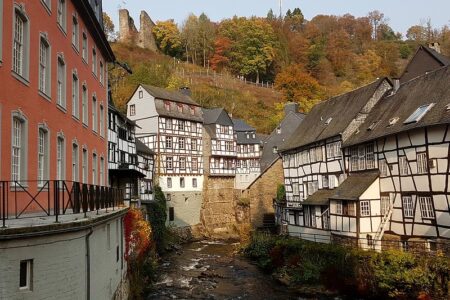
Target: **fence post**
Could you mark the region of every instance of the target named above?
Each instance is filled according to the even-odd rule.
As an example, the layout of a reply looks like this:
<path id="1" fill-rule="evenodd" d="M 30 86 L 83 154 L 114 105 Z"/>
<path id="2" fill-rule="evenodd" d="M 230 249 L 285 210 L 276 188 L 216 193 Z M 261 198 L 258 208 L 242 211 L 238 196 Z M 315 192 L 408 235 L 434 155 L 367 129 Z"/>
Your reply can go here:
<path id="1" fill-rule="evenodd" d="M 5 187 L 7 183 L 6 182 L 2 182 L 0 183 L 2 191 L 1 193 L 2 201 L 2 228 L 6 228 L 6 193 L 6 189 Z"/>
<path id="2" fill-rule="evenodd" d="M 59 221 L 59 181 L 57 180 L 55 181 L 54 182 L 54 210 L 56 221 L 57 224 Z"/>

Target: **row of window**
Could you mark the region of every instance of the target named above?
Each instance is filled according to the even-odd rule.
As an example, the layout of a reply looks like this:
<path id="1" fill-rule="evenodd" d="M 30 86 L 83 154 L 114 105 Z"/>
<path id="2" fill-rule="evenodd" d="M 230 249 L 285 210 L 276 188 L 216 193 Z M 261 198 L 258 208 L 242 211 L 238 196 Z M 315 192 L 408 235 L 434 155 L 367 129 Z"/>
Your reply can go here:
<path id="1" fill-rule="evenodd" d="M 233 159 L 220 158 L 220 159 L 215 158 L 211 158 L 211 168 L 218 170 L 219 169 L 229 170 L 230 169 L 235 169 L 236 165 L 235 160 Z"/>
<path id="2" fill-rule="evenodd" d="M 180 177 L 179 180 L 179 184 L 180 188 L 185 188 L 186 186 L 186 181 L 184 177 Z M 173 186 L 172 179 L 173 178 L 169 177 L 167 179 L 167 188 L 172 188 Z M 192 178 L 192 186 L 193 188 L 197 188 L 198 184 L 197 182 L 197 178 Z M 169 200 L 171 199 L 166 199 Z"/>
<path id="3" fill-rule="evenodd" d="M 194 106 L 189 105 L 185 104 L 172 102 L 168 101 L 165 101 L 164 104 L 165 109 L 168 111 L 176 111 L 180 113 L 185 113 L 189 112 L 192 115 L 194 115 L 198 109 Z"/>
<path id="4" fill-rule="evenodd" d="M 171 171 L 175 169 L 179 169 L 180 171 L 184 171 L 186 170 L 188 165 L 190 165 L 190 169 L 194 172 L 198 171 L 199 167 L 199 162 L 197 157 L 193 157 L 189 162 L 186 157 L 179 157 L 177 161 L 176 160 L 175 162 L 173 157 L 166 157 L 165 162 L 165 166 L 167 171 Z"/>
<path id="5" fill-rule="evenodd" d="M 221 141 L 213 140 L 212 143 L 212 150 L 215 151 L 219 151 L 234 152 L 236 151 L 235 147 L 235 143 L 232 141 Z"/>
<path id="6" fill-rule="evenodd" d="M 236 162 L 236 167 L 239 168 L 247 168 L 247 166 L 251 168 L 260 168 L 260 161 L 255 159 L 246 160 L 242 160 L 238 159 Z"/>
<path id="7" fill-rule="evenodd" d="M 185 150 L 189 149 L 193 151 L 198 151 L 198 146 L 199 144 L 197 139 L 187 139 L 183 137 L 178 137 L 177 140 L 177 144 L 178 148 L 174 147 L 174 141 L 173 143 L 174 138 L 171 136 L 167 136 L 166 135 L 164 145 L 165 143 L 165 149 L 174 149 Z"/>
<path id="8" fill-rule="evenodd" d="M 15 73 L 27 81 L 29 80 L 30 58 L 30 52 L 31 48 L 30 41 L 30 21 L 24 9 L 21 5 L 14 5 L 13 34 L 13 46 L 12 69 Z M 51 44 L 47 33 L 41 33 L 39 41 L 39 90 L 50 98 L 51 80 Z M 101 84 L 105 85 L 105 70 L 103 60 L 98 61 L 97 51 L 94 46 L 92 49 L 92 72 L 99 80 Z M 57 94 L 58 104 L 63 104 L 65 89 L 62 89 L 62 84 L 65 79 L 65 63 L 61 53 L 58 57 L 58 85 Z M 66 33 L 66 21 L 67 9 L 65 0 L 58 0 L 57 23 L 62 30 Z M 74 12 L 72 20 L 72 42 L 73 46 L 78 53 L 80 44 L 79 38 L 80 28 L 77 14 Z M 88 64 L 88 38 L 87 33 L 83 31 L 81 44 L 83 61 Z M 50 5 L 46 6 L 50 11 Z"/>
<path id="9" fill-rule="evenodd" d="M 350 149 L 350 162 L 351 170 L 354 171 L 369 169 L 374 169 L 375 167 L 374 144 L 368 144 L 366 145 L 361 145 Z"/>
<path id="10" fill-rule="evenodd" d="M 11 139 L 12 143 L 11 160 L 11 181 L 17 181 L 26 180 L 27 173 L 28 143 L 27 139 L 28 135 L 28 124 L 26 119 L 22 116 L 18 115 L 14 115 L 12 121 L 12 135 Z M 38 183 L 42 185 L 50 178 L 50 153 L 51 145 L 50 132 L 48 128 L 45 124 L 38 125 L 37 157 L 38 155 L 37 174 Z M 66 166 L 67 158 L 66 139 L 62 133 L 58 133 L 56 143 L 56 180 L 66 180 Z M 103 186 L 105 183 L 105 163 L 103 155 L 98 161 L 98 155 L 93 151 L 91 161 L 91 171 L 92 179 L 91 183 L 95 185 L 99 184 Z M 80 169 L 79 157 L 80 153 L 80 148 L 77 142 L 73 141 L 71 150 L 72 180 L 78 182 L 80 181 L 79 175 Z M 88 183 L 89 170 L 88 169 L 88 149 L 83 147 L 81 153 L 81 171 L 82 177 L 81 182 Z"/>
<path id="11" fill-rule="evenodd" d="M 168 118 L 166 119 L 162 119 L 161 123 L 162 127 L 161 129 L 170 130 L 179 130 L 177 131 L 185 132 L 200 133 L 202 125 L 199 123 L 191 122 L 183 120 L 173 119 Z"/>
<path id="12" fill-rule="evenodd" d="M 321 146 L 315 147 L 293 154 L 294 164 L 296 166 L 325 161 L 324 160 L 324 155 L 323 150 Z M 332 159 L 341 157 L 341 145 L 340 141 L 335 143 L 327 144 L 326 148 L 327 154 L 327 159 Z"/>
<path id="13" fill-rule="evenodd" d="M 427 154 L 424 152 L 420 152 L 422 153 L 417 153 L 416 157 L 417 169 L 417 174 L 427 174 L 429 169 L 428 162 Z M 400 156 L 398 161 L 399 165 L 399 174 L 402 176 L 411 174 L 411 172 L 408 161 L 406 156 Z M 389 175 L 389 169 L 391 169 L 391 166 L 387 164 L 386 160 L 383 159 L 379 161 L 380 176 L 385 177 Z"/>
<path id="14" fill-rule="evenodd" d="M 418 203 L 421 214 L 422 219 L 434 219 L 435 216 L 433 206 L 432 199 L 431 197 L 421 196 L 417 196 Z M 415 207 L 412 196 L 402 196 L 402 200 L 403 212 L 404 218 L 414 218 Z"/>
<path id="15" fill-rule="evenodd" d="M 226 126 L 217 124 L 216 127 L 216 133 L 219 134 L 223 134 L 232 135 L 233 133 L 233 127 L 231 126 Z"/>
<path id="16" fill-rule="evenodd" d="M 260 149 L 260 146 L 257 144 L 253 145 L 238 145 L 237 147 L 237 151 L 239 154 L 254 153 L 259 153 Z"/>

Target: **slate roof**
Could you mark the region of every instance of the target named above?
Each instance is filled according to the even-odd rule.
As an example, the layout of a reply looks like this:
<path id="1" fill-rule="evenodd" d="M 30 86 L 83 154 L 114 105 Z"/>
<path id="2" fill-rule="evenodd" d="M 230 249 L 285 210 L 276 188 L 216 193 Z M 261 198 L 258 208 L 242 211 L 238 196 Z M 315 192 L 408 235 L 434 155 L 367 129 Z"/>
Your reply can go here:
<path id="1" fill-rule="evenodd" d="M 437 60 L 444 66 L 450 65 L 450 58 L 449 58 L 445 56 L 433 49 L 426 46 L 421 46 L 426 50 Z"/>
<path id="2" fill-rule="evenodd" d="M 149 148 L 142 142 L 138 139 L 135 139 L 136 147 L 136 149 L 137 153 L 141 153 L 149 155 L 154 155 L 155 153 L 154 151 Z"/>
<path id="3" fill-rule="evenodd" d="M 373 183 L 379 176 L 379 170 L 368 170 L 370 171 L 357 172 L 351 173 L 347 178 L 340 186 L 333 190 L 334 194 L 329 196 L 330 199 L 345 200 L 359 200 L 359 198 Z"/>
<path id="4" fill-rule="evenodd" d="M 214 108 L 210 109 L 202 108 L 203 114 L 203 121 L 205 125 L 213 124 L 217 124 L 225 126 L 233 126 L 233 123 L 227 112 L 222 108 Z"/>
<path id="5" fill-rule="evenodd" d="M 247 131 L 256 131 L 256 129 L 250 126 L 244 121 L 241 119 L 232 119 L 233 125 L 234 127 L 234 131 L 240 132 Z"/>
<path id="6" fill-rule="evenodd" d="M 158 99 L 164 100 L 168 100 L 181 103 L 190 105 L 199 106 L 196 102 L 191 99 L 191 97 L 178 91 L 171 91 L 166 89 L 148 85 L 141 84 L 142 87 L 150 94 L 154 97 Z"/>
<path id="7" fill-rule="evenodd" d="M 335 190 L 331 189 L 324 189 L 316 191 L 313 195 L 310 195 L 307 199 L 300 203 L 303 205 L 328 205 L 329 203 L 329 198 L 333 195 L 334 195 Z"/>
<path id="8" fill-rule="evenodd" d="M 264 140 L 263 146 L 263 150 L 261 160 L 261 171 L 263 171 L 267 168 L 271 166 L 273 162 L 279 158 L 279 156 L 277 153 L 273 153 L 273 147 L 279 147 L 288 140 L 292 137 L 296 129 L 305 118 L 305 115 L 301 113 L 289 112 L 281 122 L 277 128 L 273 130 L 271 134 Z M 278 127 L 281 129 L 281 133 L 279 135 L 277 132 Z"/>
<path id="9" fill-rule="evenodd" d="M 367 85 L 344 94 L 332 98 L 315 105 L 305 118 L 303 122 L 298 127 L 292 137 L 284 144 L 280 147 L 280 151 L 285 151 L 298 148 L 322 140 L 342 134 L 352 121 L 364 107 L 381 84 L 388 79 L 382 78 Z M 326 124 L 327 120 L 331 120 L 330 124 Z"/>
<path id="10" fill-rule="evenodd" d="M 365 121 L 359 128 L 359 130 L 352 135 L 345 141 L 344 146 L 349 146 L 386 136 L 422 127 L 450 123 L 450 111 L 446 108 L 450 101 L 450 66 L 447 66 L 421 76 L 402 84 L 395 94 L 385 97 L 377 103 L 367 117 Z M 429 110 L 422 119 L 415 123 L 405 124 L 403 123 L 419 106 L 432 103 L 436 104 Z M 399 118 L 397 123 L 389 127 L 389 121 L 394 118 Z M 372 124 L 376 124 L 373 129 L 369 130 Z"/>
<path id="11" fill-rule="evenodd" d="M 257 137 L 256 130 L 256 129 L 250 126 L 244 121 L 241 119 L 232 119 L 233 125 L 234 130 L 236 134 L 236 141 L 238 145 L 249 145 L 260 144 L 261 140 Z M 248 139 L 247 137 L 247 132 L 249 135 Z"/>

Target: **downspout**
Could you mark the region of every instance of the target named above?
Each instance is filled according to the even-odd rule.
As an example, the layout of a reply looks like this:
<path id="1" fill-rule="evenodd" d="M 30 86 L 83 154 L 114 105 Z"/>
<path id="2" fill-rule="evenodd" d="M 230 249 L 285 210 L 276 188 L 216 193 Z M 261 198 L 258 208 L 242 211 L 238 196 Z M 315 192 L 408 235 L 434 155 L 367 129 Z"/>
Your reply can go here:
<path id="1" fill-rule="evenodd" d="M 93 228 L 91 226 L 89 229 L 89 233 L 87 234 L 85 238 L 86 248 L 86 299 L 89 300 L 90 300 L 90 255 L 90 241 L 89 239 L 93 232 Z"/>

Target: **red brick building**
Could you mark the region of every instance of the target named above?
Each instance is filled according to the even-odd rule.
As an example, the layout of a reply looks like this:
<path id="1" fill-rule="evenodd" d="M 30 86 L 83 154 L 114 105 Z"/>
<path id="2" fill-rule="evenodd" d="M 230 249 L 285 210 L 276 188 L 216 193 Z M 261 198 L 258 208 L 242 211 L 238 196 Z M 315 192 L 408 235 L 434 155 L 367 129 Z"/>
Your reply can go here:
<path id="1" fill-rule="evenodd" d="M 107 63 L 116 60 L 103 32 L 101 1 L 93 0 L 0 0 L 0 181 L 13 181 L 9 185 L 22 186 L 21 192 L 27 191 L 33 195 L 45 186 L 46 180 L 59 180 L 72 181 L 104 186 L 108 184 L 107 175 L 107 118 L 108 102 Z"/>

